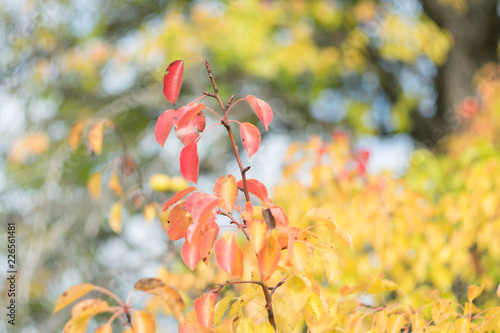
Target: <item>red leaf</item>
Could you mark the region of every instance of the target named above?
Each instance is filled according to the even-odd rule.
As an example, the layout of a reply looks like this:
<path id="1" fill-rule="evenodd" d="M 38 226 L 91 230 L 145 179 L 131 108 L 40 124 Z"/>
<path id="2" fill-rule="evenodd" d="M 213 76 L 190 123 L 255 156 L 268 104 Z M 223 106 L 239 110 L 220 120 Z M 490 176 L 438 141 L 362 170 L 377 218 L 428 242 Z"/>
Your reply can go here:
<path id="1" fill-rule="evenodd" d="M 198 239 L 192 244 L 187 241 L 185 241 L 182 247 L 181 254 L 183 260 L 187 267 L 194 271 L 194 270 L 198 264 L 201 259 L 200 249 L 201 245 L 200 239 Z"/>
<path id="2" fill-rule="evenodd" d="M 216 257 L 216 262 L 219 267 L 227 273 L 232 276 L 241 277 L 243 273 L 243 253 L 241 248 L 237 244 L 234 235 L 226 234 L 215 243 L 214 249 Z"/>
<path id="3" fill-rule="evenodd" d="M 175 104 L 181 88 L 183 76 L 183 61 L 178 60 L 173 62 L 169 65 L 167 69 L 167 73 L 164 77 L 163 84 L 163 92 L 166 99 L 172 103 Z"/>
<path id="4" fill-rule="evenodd" d="M 223 176 L 218 179 L 214 186 L 214 195 L 220 198 L 219 205 L 220 207 L 230 213 L 232 213 L 237 198 L 238 192 L 236 181 L 235 177 L 231 175 L 226 175 L 228 176 Z"/>
<path id="5" fill-rule="evenodd" d="M 193 224 L 189 226 L 186 232 L 186 239 L 190 242 L 199 237 L 199 235 L 202 229 L 206 224 L 211 214 L 213 209 L 217 206 L 219 199 L 218 197 L 207 194 L 197 192 L 188 197 L 186 201 L 186 207 L 188 211 L 191 215 L 193 219 Z"/>
<path id="6" fill-rule="evenodd" d="M 198 142 L 194 141 L 189 144 L 185 146 L 182 150 L 180 154 L 180 169 L 181 173 L 185 180 L 191 182 L 196 183 L 198 179 L 199 165 L 199 159 L 197 149 L 197 143 Z"/>
<path id="7" fill-rule="evenodd" d="M 182 198 L 191 192 L 197 189 L 195 188 L 197 187 L 192 186 L 190 187 L 189 187 L 176 193 L 173 197 L 168 200 L 164 206 L 162 211 L 164 211 L 174 204 L 176 203 Z"/>
<path id="8" fill-rule="evenodd" d="M 168 110 L 164 111 L 159 117 L 156 123 L 155 128 L 155 136 L 156 140 L 160 145 L 162 148 L 170 132 L 172 127 L 175 110 L 171 109 Z"/>
<path id="9" fill-rule="evenodd" d="M 198 104 L 190 103 L 184 106 L 183 106 L 176 111 L 173 119 L 173 123 L 176 128 L 185 126 L 190 122 L 192 118 L 200 112 L 206 108 L 203 104 Z"/>
<path id="10" fill-rule="evenodd" d="M 263 184 L 259 181 L 255 179 L 247 179 L 247 183 L 248 191 L 254 195 L 261 200 L 264 205 L 265 203 L 268 198 L 268 193 L 267 189 L 264 184 Z M 243 182 L 241 179 L 237 184 L 238 187 L 243 187 Z"/>
<path id="11" fill-rule="evenodd" d="M 203 236 L 200 250 L 201 258 L 206 264 L 207 262 L 216 239 L 217 238 L 218 230 L 214 228 L 207 230 Z"/>
<path id="12" fill-rule="evenodd" d="M 258 151 L 261 141 L 261 134 L 257 127 L 250 123 L 245 122 L 240 124 L 240 133 L 242 142 L 245 149 L 250 159 L 252 155 Z"/>
<path id="13" fill-rule="evenodd" d="M 198 139 L 198 138 L 205 128 L 206 124 L 206 120 L 205 117 L 201 111 L 206 107 L 202 104 L 193 104 L 191 103 L 178 109 L 175 114 L 173 121 L 173 123 L 176 129 L 176 135 L 183 144 L 186 145 Z"/>
<path id="14" fill-rule="evenodd" d="M 251 95 L 245 96 L 245 100 L 249 103 L 253 110 L 264 125 L 267 132 L 269 124 L 272 122 L 273 117 L 273 113 L 271 108 L 266 102 Z"/>
<path id="15" fill-rule="evenodd" d="M 194 301 L 194 306 L 199 324 L 203 327 L 208 329 L 212 327 L 214 319 L 215 298 L 215 294 L 211 293 L 207 294 L 203 294 Z"/>

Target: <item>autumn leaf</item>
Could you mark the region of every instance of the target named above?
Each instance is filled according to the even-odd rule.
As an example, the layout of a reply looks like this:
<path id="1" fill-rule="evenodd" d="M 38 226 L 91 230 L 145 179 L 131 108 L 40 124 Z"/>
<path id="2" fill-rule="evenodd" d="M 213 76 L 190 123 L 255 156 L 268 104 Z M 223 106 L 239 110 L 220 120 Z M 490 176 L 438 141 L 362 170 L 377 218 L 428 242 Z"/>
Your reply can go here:
<path id="1" fill-rule="evenodd" d="M 253 110 L 264 125 L 267 132 L 269 124 L 272 122 L 273 117 L 273 113 L 271 108 L 266 102 L 251 95 L 246 95 L 245 100 L 249 103 Z"/>
<path id="2" fill-rule="evenodd" d="M 216 262 L 219 268 L 220 268 L 228 274 L 235 277 L 241 277 L 243 273 L 243 252 L 236 242 L 234 235 L 226 234 L 216 241 L 214 248 L 215 253 L 216 257 Z"/>
<path id="3" fill-rule="evenodd" d="M 172 127 L 175 111 L 174 109 L 170 109 L 163 112 L 159 117 L 155 125 L 155 137 L 157 142 L 163 147 L 165 142 L 168 137 Z"/>
<path id="4" fill-rule="evenodd" d="M 120 184 L 118 176 L 116 172 L 114 170 L 111 174 L 111 175 L 110 179 L 108 183 L 108 187 L 118 196 L 124 195 L 123 194 L 123 190 Z"/>
<path id="5" fill-rule="evenodd" d="M 468 298 L 469 302 L 471 302 L 481 294 L 484 289 L 484 284 L 481 284 L 481 286 L 472 285 L 468 287 Z"/>
<path id="6" fill-rule="evenodd" d="M 187 145 L 183 148 L 180 154 L 180 168 L 182 176 L 188 181 L 195 183 L 197 183 L 198 178 L 199 166 L 199 160 L 197 148 L 197 142 L 195 141 Z"/>
<path id="7" fill-rule="evenodd" d="M 101 172 L 97 172 L 97 173 L 92 174 L 89 178 L 87 182 L 87 188 L 93 199 L 99 199 L 101 195 L 101 181 L 102 183 L 101 176 Z"/>
<path id="8" fill-rule="evenodd" d="M 161 280 L 157 278 L 142 278 L 134 284 L 134 290 L 149 291 L 165 286 L 165 283 Z"/>
<path id="9" fill-rule="evenodd" d="M 179 322 L 182 318 L 182 312 L 185 308 L 185 304 L 181 296 L 178 291 L 174 288 L 169 286 L 164 286 L 161 291 L 160 295 L 176 318 Z"/>
<path id="10" fill-rule="evenodd" d="M 115 233 L 119 234 L 121 231 L 122 218 L 121 217 L 122 209 L 122 205 L 120 202 L 116 202 L 110 209 L 109 216 L 109 224 L 111 228 Z"/>
<path id="11" fill-rule="evenodd" d="M 182 239 L 185 235 L 188 228 L 192 223 L 193 220 L 191 214 L 187 210 L 184 202 L 173 207 L 171 211 L 169 212 L 167 224 L 163 224 L 164 228 L 167 232 L 168 236 L 171 240 L 177 240 Z"/>
<path id="12" fill-rule="evenodd" d="M 163 211 L 167 210 L 168 208 L 176 203 L 185 196 L 190 193 L 196 190 L 196 187 L 192 186 L 190 187 L 180 191 L 177 193 L 171 198 L 166 202 L 162 210 Z"/>
<path id="13" fill-rule="evenodd" d="M 204 115 L 201 111 L 206 107 L 202 104 L 189 104 L 182 107 L 176 111 L 173 122 L 176 129 L 175 128 L 176 135 L 181 142 L 185 145 L 197 140 L 200 135 L 200 133 L 204 131 L 206 124 L 206 120 Z"/>
<path id="14" fill-rule="evenodd" d="M 250 242 L 255 253 L 259 253 L 266 244 L 267 243 L 269 228 L 263 220 L 256 220 L 252 219 L 247 221 L 246 224 L 248 233 L 250 236 Z"/>
<path id="15" fill-rule="evenodd" d="M 281 248 L 274 235 L 269 235 L 268 239 L 265 245 L 258 254 L 257 257 L 262 281 L 267 281 L 272 275 L 276 271 L 281 255 Z"/>
<path id="16" fill-rule="evenodd" d="M 68 136 L 68 141 L 72 151 L 76 151 L 77 150 L 82 138 L 82 134 L 84 127 L 84 123 L 85 122 L 81 121 L 75 124 L 71 129 Z"/>
<path id="17" fill-rule="evenodd" d="M 200 248 L 200 243 L 198 239 L 196 242 L 192 244 L 187 241 L 185 241 L 182 247 L 181 254 L 181 256 L 183 260 L 187 267 L 194 271 L 194 270 L 198 264 L 201 259 Z"/>
<path id="18" fill-rule="evenodd" d="M 218 229 L 213 228 L 208 230 L 203 234 L 202 238 L 202 242 L 200 250 L 201 259 L 206 263 L 208 263 L 208 260 L 212 249 L 217 237 L 218 233 Z"/>
<path id="19" fill-rule="evenodd" d="M 237 199 L 238 191 L 235 177 L 231 175 L 226 175 L 228 176 L 223 176 L 219 178 L 215 184 L 214 189 L 214 195 L 220 199 L 218 204 L 221 208 L 230 213 L 233 213 L 233 209 Z"/>
<path id="20" fill-rule="evenodd" d="M 86 299 L 79 302 L 73 306 L 71 313 L 72 318 L 85 317 L 89 318 L 108 309 L 110 305 L 106 301 L 99 299 Z"/>
<path id="21" fill-rule="evenodd" d="M 83 296 L 94 289 L 94 285 L 87 283 L 83 283 L 71 287 L 66 290 L 57 300 L 53 312 L 54 314 L 79 298 Z"/>
<path id="22" fill-rule="evenodd" d="M 167 73 L 164 77 L 163 82 L 163 92 L 166 99 L 173 104 L 177 103 L 176 102 L 181 88 L 183 76 L 183 70 L 184 64 L 182 60 L 176 60 L 170 64 L 167 68 Z"/>
<path id="23" fill-rule="evenodd" d="M 103 324 L 105 325 L 100 326 L 96 329 L 94 333 L 112 333 L 112 326 L 108 324 Z"/>
<path id="24" fill-rule="evenodd" d="M 155 333 L 156 329 L 156 321 L 154 317 L 150 314 L 145 311 L 141 310 L 133 312 L 133 318 L 132 329 L 133 333 Z"/>
<path id="25" fill-rule="evenodd" d="M 218 302 L 215 306 L 214 313 L 214 325 L 218 325 L 222 319 L 233 298 L 232 296 L 226 296 Z"/>
<path id="26" fill-rule="evenodd" d="M 252 124 L 247 122 L 240 123 L 240 132 L 242 143 L 248 155 L 249 159 L 258 151 L 261 141 L 261 134 L 257 127 Z"/>
<path id="27" fill-rule="evenodd" d="M 272 206 L 268 208 L 272 214 L 273 217 L 276 225 L 279 226 L 284 227 L 288 226 L 288 217 L 285 213 L 282 207 L 278 206 Z"/>
<path id="28" fill-rule="evenodd" d="M 186 240 L 190 242 L 194 239 L 199 237 L 201 231 L 207 222 L 211 214 L 213 209 L 217 206 L 219 199 L 218 197 L 203 193 L 199 192 L 195 192 L 187 198 L 186 203 L 186 207 L 192 216 L 193 220 L 193 224 L 189 226 L 186 232 Z"/>
<path id="29" fill-rule="evenodd" d="M 203 327 L 208 329 L 212 327 L 214 319 L 215 298 L 215 294 L 211 293 L 207 293 L 209 294 L 204 294 L 197 298 L 194 302 L 194 306 L 199 324 Z"/>
<path id="30" fill-rule="evenodd" d="M 389 317 L 387 325 L 387 332 L 390 333 L 399 333 L 406 322 L 405 316 L 402 314 L 394 314 Z"/>
<path id="31" fill-rule="evenodd" d="M 93 126 L 89 133 L 88 138 L 90 146 L 93 152 L 94 152 L 98 155 L 101 154 L 102 150 L 103 140 L 103 134 L 105 121 L 104 120 L 100 120 Z"/>
<path id="32" fill-rule="evenodd" d="M 268 193 L 267 189 L 264 184 L 259 181 L 255 179 L 247 179 L 247 183 L 248 191 L 255 196 L 260 199 L 264 206 L 265 205 L 268 198 Z M 243 188 L 243 182 L 244 181 L 240 180 L 237 182 L 237 186 Z"/>

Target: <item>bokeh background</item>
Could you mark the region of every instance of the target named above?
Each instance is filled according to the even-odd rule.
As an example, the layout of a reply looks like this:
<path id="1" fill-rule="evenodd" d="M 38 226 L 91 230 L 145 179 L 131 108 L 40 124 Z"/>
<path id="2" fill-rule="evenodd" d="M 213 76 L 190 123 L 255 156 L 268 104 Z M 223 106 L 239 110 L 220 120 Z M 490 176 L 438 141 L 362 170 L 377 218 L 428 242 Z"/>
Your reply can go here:
<path id="1" fill-rule="evenodd" d="M 122 236 L 114 235 L 107 223 L 108 208 L 117 200 L 112 191 L 104 191 L 100 200 L 92 200 L 87 190 L 88 175 L 102 170 L 105 178 L 124 161 L 120 144 L 125 141 L 128 153 L 142 170 L 122 179 L 125 189 L 143 188 L 154 201 L 163 202 L 171 193 L 157 193 L 147 188 L 149 176 L 158 173 L 179 176 L 178 155 L 182 145 L 170 139 L 162 150 L 153 137 L 156 118 L 171 105 L 162 96 L 162 77 L 170 61 L 192 57 L 209 59 L 223 97 L 255 95 L 271 104 L 275 117 L 258 153 L 251 161 L 250 175 L 271 186 L 286 183 L 282 177 L 286 152 L 293 141 L 307 141 L 312 134 L 328 141 L 332 132 L 347 133 L 353 139 L 352 152 L 369 152 L 367 171 L 374 176 L 388 169 L 392 178 L 404 177 L 413 164 L 412 153 L 425 151 L 419 157 L 443 153 L 439 143 L 450 133 L 463 133 L 465 121 L 479 109 L 478 86 L 495 73 L 499 54 L 500 2 L 493 0 L 379 0 L 199 1 L 93 0 L 3 0 L 0 5 L 0 219 L 16 222 L 20 273 L 18 277 L 18 332 L 57 332 L 63 325 L 66 315 L 51 316 L 54 301 L 63 290 L 78 282 L 92 282 L 124 294 L 139 277 L 156 276 L 160 264 L 170 265 L 175 254 L 158 222 L 146 224 L 139 200 L 132 193 L 126 207 Z M 208 192 L 220 174 L 237 171 L 222 131 L 215 130 L 202 141 L 200 187 Z M 66 138 L 75 122 L 92 118 L 110 118 L 120 131 L 123 141 L 112 132 L 105 133 L 103 154 L 92 155 L 84 143 L 73 153 Z M 211 87 L 204 68 L 195 60 L 187 60 L 179 106 L 194 99 Z M 257 121 L 247 106 L 239 105 L 234 114 L 240 120 Z M 435 172 L 414 177 L 424 184 Z M 5 248 L 0 249 L 1 268 L 7 263 Z M 496 127 L 486 140 L 494 142 Z M 9 331 L 2 318 L 0 331 Z M 4 278 L 0 284 L 5 294 Z M 216 121 L 208 116 L 209 124 Z M 5 238 L 5 227 L 0 233 Z"/>

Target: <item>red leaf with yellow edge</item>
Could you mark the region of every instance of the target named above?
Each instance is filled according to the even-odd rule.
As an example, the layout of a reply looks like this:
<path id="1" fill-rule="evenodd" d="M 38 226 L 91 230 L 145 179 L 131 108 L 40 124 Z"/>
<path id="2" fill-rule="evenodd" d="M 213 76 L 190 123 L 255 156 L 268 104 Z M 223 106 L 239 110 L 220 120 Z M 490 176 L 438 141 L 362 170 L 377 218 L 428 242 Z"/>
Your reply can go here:
<path id="1" fill-rule="evenodd" d="M 150 314 L 145 311 L 141 310 L 139 311 L 135 311 L 133 314 L 132 332 L 135 333 L 155 333 L 156 329 L 156 321 L 154 317 Z"/>
<path id="2" fill-rule="evenodd" d="M 235 204 L 237 199 L 238 191 L 235 177 L 231 175 L 227 175 L 219 178 L 215 184 L 214 189 L 214 195 L 220 198 L 218 205 L 227 212 L 232 213 Z"/>
<path id="3" fill-rule="evenodd" d="M 174 118 L 174 123 L 176 135 L 181 142 L 185 145 L 197 140 L 200 135 L 200 133 L 204 131 L 206 124 L 206 120 L 204 115 L 201 111 L 206 107 L 202 104 L 189 104 L 182 107 L 176 111 Z"/>
<path id="4" fill-rule="evenodd" d="M 86 294 L 94 289 L 94 285 L 87 283 L 83 283 L 71 287 L 66 290 L 57 300 L 54 309 L 53 313 L 55 313 Z"/>
<path id="5" fill-rule="evenodd" d="M 103 324 L 105 325 L 100 326 L 96 329 L 94 333 L 112 333 L 112 326 L 108 324 Z"/>
<path id="6" fill-rule="evenodd" d="M 197 240 L 192 244 L 187 241 L 185 241 L 182 247 L 181 254 L 183 260 L 187 267 L 194 271 L 194 270 L 198 264 L 201 259 L 200 249 L 201 245 L 200 243 L 200 239 Z"/>
<path id="7" fill-rule="evenodd" d="M 162 210 L 163 211 L 164 211 L 174 204 L 176 203 L 182 198 L 188 194 L 196 190 L 196 187 L 192 186 L 180 191 L 177 193 L 171 198 L 166 202 Z"/>
<path id="8" fill-rule="evenodd" d="M 250 236 L 250 242 L 255 252 L 259 253 L 266 244 L 268 236 L 269 228 L 263 220 L 250 220 L 246 222 L 248 232 Z"/>
<path id="9" fill-rule="evenodd" d="M 172 103 L 175 104 L 179 94 L 181 88 L 183 76 L 183 70 L 184 64 L 182 60 L 176 60 L 170 64 L 166 69 L 167 73 L 164 77 L 163 82 L 163 92 L 166 99 Z"/>
<path id="10" fill-rule="evenodd" d="M 271 108 L 266 102 L 251 95 L 245 96 L 245 100 L 249 103 L 253 110 L 264 125 L 267 132 L 269 124 L 272 122 L 273 118 L 273 113 Z"/>
<path id="11" fill-rule="evenodd" d="M 215 253 L 216 257 L 216 262 L 219 267 L 227 273 L 232 276 L 241 277 L 243 272 L 243 254 L 242 249 L 238 246 L 234 235 L 226 234 L 222 237 L 216 241 L 214 248 Z"/>
<path id="12" fill-rule="evenodd" d="M 257 127 L 252 124 L 247 122 L 240 123 L 240 132 L 242 143 L 250 159 L 258 150 L 260 146 L 261 140 L 261 134 Z"/>
<path id="13" fill-rule="evenodd" d="M 345 243 L 352 248 L 353 248 L 351 236 L 341 227 L 335 222 L 335 217 L 334 213 L 330 210 L 325 208 L 312 208 L 305 216 L 305 218 L 325 222 L 325 226 L 331 231 Z"/>
<path id="14" fill-rule="evenodd" d="M 219 199 L 218 197 L 203 193 L 197 192 L 188 197 L 186 201 L 186 207 L 188 211 L 189 211 L 193 218 L 193 224 L 189 226 L 186 232 L 186 238 L 190 243 L 193 239 L 198 238 L 202 229 L 206 224 L 211 214 L 213 209 L 217 206 Z"/>
<path id="15" fill-rule="evenodd" d="M 76 151 L 77 150 L 82 138 L 82 134 L 84 127 L 84 122 L 80 121 L 81 122 L 78 122 L 72 127 L 68 136 L 68 141 L 72 151 Z"/>
<path id="16" fill-rule="evenodd" d="M 268 198 L 268 193 L 267 189 L 264 184 L 259 181 L 255 179 L 247 179 L 247 183 L 248 191 L 254 195 L 261 200 L 264 205 L 265 205 L 265 203 Z M 240 180 L 237 182 L 237 186 L 243 188 L 243 182 L 244 181 Z"/>
<path id="17" fill-rule="evenodd" d="M 207 293 L 209 294 L 204 294 L 197 298 L 194 302 L 194 306 L 199 324 L 203 327 L 208 329 L 212 327 L 214 318 L 215 298 L 215 294 L 211 293 Z"/>
<path id="18" fill-rule="evenodd" d="M 274 235 L 269 235 L 267 242 L 257 256 L 261 277 L 262 281 L 267 281 L 277 269 L 278 265 L 281 255 L 281 248 L 277 240 Z"/>
<path id="19" fill-rule="evenodd" d="M 164 224 L 164 228 L 167 232 L 168 237 L 172 240 L 178 240 L 184 238 L 187 230 L 190 225 L 191 225 L 193 220 L 191 214 L 187 210 L 184 202 L 177 205 L 172 208 L 168 216 L 168 220 L 166 224 Z"/>
<path id="20" fill-rule="evenodd" d="M 199 159 L 197 149 L 197 142 L 195 141 L 187 145 L 183 148 L 180 154 L 180 169 L 181 173 L 185 180 L 196 183 L 198 179 L 199 165 Z"/>
<path id="21" fill-rule="evenodd" d="M 275 222 L 277 226 L 286 227 L 288 224 L 288 218 L 281 206 L 273 206 L 269 208 L 274 218 Z"/>
<path id="22" fill-rule="evenodd" d="M 159 117 L 156 123 L 155 128 L 155 137 L 157 142 L 163 147 L 165 142 L 168 137 L 172 127 L 175 113 L 175 109 L 170 109 L 163 112 Z"/>

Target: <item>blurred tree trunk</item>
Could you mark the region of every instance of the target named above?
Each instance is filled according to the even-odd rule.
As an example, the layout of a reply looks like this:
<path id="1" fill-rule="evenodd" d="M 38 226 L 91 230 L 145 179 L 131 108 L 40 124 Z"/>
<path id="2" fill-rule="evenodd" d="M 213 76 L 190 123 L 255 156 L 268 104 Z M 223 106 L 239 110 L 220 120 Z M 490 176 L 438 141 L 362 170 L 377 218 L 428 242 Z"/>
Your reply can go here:
<path id="1" fill-rule="evenodd" d="M 414 113 L 415 126 L 413 135 L 418 140 L 431 144 L 435 143 L 443 134 L 454 128 L 454 123 L 452 115 L 456 106 L 467 96 L 474 95 L 474 91 L 471 83 L 475 72 L 484 64 L 491 61 L 498 62 L 497 43 L 500 36 L 500 18 L 497 12 L 497 0 L 468 0 L 468 9 L 463 12 L 459 12 L 450 5 L 444 5 L 438 0 L 420 0 L 426 14 L 440 26 L 446 29 L 452 34 L 454 42 L 445 64 L 439 68 L 435 81 L 437 91 L 439 95 L 437 103 L 437 113 L 433 118 L 427 119 L 421 116 L 418 112 Z"/>

